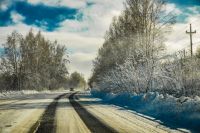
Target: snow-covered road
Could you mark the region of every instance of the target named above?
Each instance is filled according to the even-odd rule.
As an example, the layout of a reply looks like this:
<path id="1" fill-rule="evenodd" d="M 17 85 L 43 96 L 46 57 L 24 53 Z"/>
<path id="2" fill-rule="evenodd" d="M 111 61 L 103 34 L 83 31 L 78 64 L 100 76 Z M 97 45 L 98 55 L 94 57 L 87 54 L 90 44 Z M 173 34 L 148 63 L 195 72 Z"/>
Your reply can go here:
<path id="1" fill-rule="evenodd" d="M 182 131 L 171 129 L 160 124 L 160 122 L 154 120 L 149 117 L 138 114 L 136 112 L 125 109 L 117 106 L 107 104 L 102 104 L 101 100 L 96 98 L 93 98 L 88 95 L 81 95 L 81 93 L 78 97 L 80 98 L 79 101 L 83 106 L 87 108 L 87 110 L 93 114 L 94 116 L 107 125 L 114 128 L 117 131 L 121 133 L 160 133 L 175 132 L 177 133 Z"/>
<path id="2" fill-rule="evenodd" d="M 43 128 L 45 128 L 45 132 L 72 133 L 87 133 L 94 132 L 90 126 L 96 126 L 92 128 L 101 129 L 100 126 L 104 126 L 114 130 L 109 131 L 124 133 L 145 133 L 153 132 L 157 133 L 172 132 L 181 132 L 177 130 L 173 130 L 162 125 L 158 122 L 152 120 L 139 115 L 135 113 L 116 106 L 102 104 L 99 99 L 94 98 L 90 97 L 88 93 L 81 93 L 77 94 L 78 98 L 74 99 L 80 103 L 81 107 L 77 106 L 75 111 L 74 107 L 72 105 L 73 103 L 67 98 L 72 94 L 65 92 L 61 92 L 59 93 L 47 93 L 27 95 L 15 98 L 9 99 L 0 100 L 0 133 L 16 133 L 39 132 L 44 132 Z M 78 110 L 84 110 L 85 111 L 76 111 Z M 100 122 L 99 126 L 97 120 Z M 87 119 L 92 116 L 93 118 Z M 101 132 L 100 130 L 95 132 Z M 93 123 L 97 123 L 96 125 Z M 62 94 L 65 93 L 65 95 Z"/>
<path id="3" fill-rule="evenodd" d="M 32 126 L 33 125 L 34 125 L 43 113 L 46 107 L 52 102 L 55 97 L 59 95 L 60 94 L 37 94 L 33 95 L 30 95 L 24 96 L 20 98 L 14 98 L 7 100 L 1 100 L 0 105 L 0 132 L 6 133 L 9 132 L 13 132 L 13 133 L 17 132 L 21 133 L 22 132 L 28 132 Z"/>

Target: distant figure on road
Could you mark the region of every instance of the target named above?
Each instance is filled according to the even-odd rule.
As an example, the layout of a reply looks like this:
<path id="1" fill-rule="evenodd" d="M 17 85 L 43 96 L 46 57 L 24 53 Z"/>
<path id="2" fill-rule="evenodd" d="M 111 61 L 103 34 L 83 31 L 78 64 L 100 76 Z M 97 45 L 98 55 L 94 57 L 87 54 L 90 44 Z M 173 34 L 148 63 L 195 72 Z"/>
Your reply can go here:
<path id="1" fill-rule="evenodd" d="M 70 91 L 74 91 L 74 88 L 70 88 Z"/>

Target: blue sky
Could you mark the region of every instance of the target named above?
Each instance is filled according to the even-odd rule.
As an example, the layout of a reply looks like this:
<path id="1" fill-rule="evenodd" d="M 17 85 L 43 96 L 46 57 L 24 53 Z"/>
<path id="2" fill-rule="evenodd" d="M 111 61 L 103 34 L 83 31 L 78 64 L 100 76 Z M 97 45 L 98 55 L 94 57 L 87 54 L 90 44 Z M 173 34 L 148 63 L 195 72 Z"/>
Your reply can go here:
<path id="1" fill-rule="evenodd" d="M 88 77 L 89 77 L 91 71 L 92 65 L 92 61 L 95 57 L 97 53 L 98 49 L 102 44 L 104 40 L 104 35 L 110 24 L 113 16 L 119 15 L 123 8 L 123 4 L 124 0 L 0 0 L 0 45 L 5 42 L 6 36 L 14 30 L 16 30 L 23 34 L 23 35 L 27 33 L 30 28 L 32 28 L 36 31 L 41 30 L 45 36 L 51 40 L 57 39 L 59 43 L 63 44 L 67 46 L 70 54 L 71 62 L 72 62 L 70 66 L 71 71 L 77 70 L 80 71 Z M 176 32 L 172 32 L 167 38 L 169 39 L 167 45 L 171 51 L 172 50 L 180 49 L 184 47 L 182 44 L 188 42 L 188 36 L 184 34 L 188 27 L 188 23 L 193 23 L 194 27 L 200 32 L 200 28 L 198 24 L 200 21 L 200 0 L 169 0 L 166 7 L 166 11 L 175 13 L 177 17 L 177 23 L 173 28 Z M 181 34 L 177 37 L 177 33 L 178 30 Z"/>
<path id="2" fill-rule="evenodd" d="M 180 10 L 181 11 L 183 12 L 177 16 L 177 21 L 181 23 L 181 22 L 184 23 L 185 23 L 187 18 L 191 15 L 199 14 L 200 12 L 200 0 L 168 0 L 168 3 L 171 3 L 176 5 L 176 8 Z M 195 12 L 194 12 L 188 7 L 196 7 L 196 8 Z"/>
<path id="3" fill-rule="evenodd" d="M 55 31 L 57 28 L 62 27 L 61 22 L 65 21 L 66 20 L 77 20 L 81 21 L 83 16 L 82 12 L 81 12 L 83 8 L 88 8 L 94 4 L 95 6 L 95 2 L 96 1 L 92 2 L 89 0 L 84 2 L 87 3 L 82 7 L 71 7 L 67 5 L 67 3 L 64 5 L 58 5 L 59 1 L 55 2 L 54 1 L 55 5 L 46 4 L 45 2 L 39 1 L 36 3 L 31 2 L 27 0 L 15 0 L 11 2 L 10 0 L 2 0 L 0 4 L 6 4 L 4 5 L 8 7 L 1 7 L 0 14 L 0 26 L 7 26 L 14 25 L 17 23 L 13 21 L 12 16 L 12 12 L 18 13 L 20 15 L 24 18 L 22 22 L 25 24 L 29 25 L 33 25 L 48 31 Z M 188 16 L 188 14 L 196 14 L 200 13 L 200 0 L 168 0 L 168 4 L 169 3 L 175 4 L 177 9 L 184 12 L 185 13 L 177 15 L 177 20 L 180 22 L 185 22 L 185 18 L 186 20 Z M 195 13 L 184 7 L 193 7 L 193 6 L 197 7 L 196 11 Z M 81 30 L 88 30 L 87 26 Z M 10 4 L 9 2 L 5 1 L 10 1 Z M 48 0 L 51 1 L 53 0 Z"/>
<path id="4" fill-rule="evenodd" d="M 10 4 L 6 10 L 0 12 L 0 18 L 2 21 L 0 22 L 0 26 L 7 26 L 16 24 L 14 23 L 11 17 L 11 12 L 15 11 L 16 12 L 20 14 L 20 15 L 24 17 L 23 23 L 27 24 L 28 25 L 34 25 L 40 28 L 42 28 L 49 31 L 53 31 L 58 27 L 60 26 L 59 23 L 67 19 L 75 19 L 78 9 L 71 8 L 67 7 L 58 7 L 48 6 L 41 3 L 34 5 L 29 3 L 25 1 L 15 1 L 11 5 Z"/>
<path id="5" fill-rule="evenodd" d="M 200 1 L 198 0 L 168 0 L 169 3 L 174 3 L 178 5 L 185 6 L 195 6 L 199 5 L 200 7 Z"/>

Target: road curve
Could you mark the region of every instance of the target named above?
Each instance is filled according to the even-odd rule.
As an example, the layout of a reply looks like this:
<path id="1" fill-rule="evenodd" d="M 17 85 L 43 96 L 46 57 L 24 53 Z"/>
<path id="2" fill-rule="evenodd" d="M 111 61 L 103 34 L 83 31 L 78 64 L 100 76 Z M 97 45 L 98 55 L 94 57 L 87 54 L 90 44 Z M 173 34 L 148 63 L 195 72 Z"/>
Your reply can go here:
<path id="1" fill-rule="evenodd" d="M 116 131 L 112 128 L 108 126 L 103 123 L 93 115 L 89 112 L 82 106 L 76 101 L 75 101 L 74 97 L 76 93 L 74 93 L 69 96 L 69 100 L 71 104 L 74 108 L 77 113 L 80 117 L 91 132 L 96 133 L 117 133 L 117 131 Z"/>

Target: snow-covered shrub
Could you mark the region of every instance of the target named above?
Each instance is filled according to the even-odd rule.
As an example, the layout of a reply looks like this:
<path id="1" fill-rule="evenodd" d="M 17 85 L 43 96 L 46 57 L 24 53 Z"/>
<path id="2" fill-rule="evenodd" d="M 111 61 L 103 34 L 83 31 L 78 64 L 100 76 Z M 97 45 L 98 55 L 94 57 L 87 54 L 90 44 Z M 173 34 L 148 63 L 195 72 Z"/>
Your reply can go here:
<path id="1" fill-rule="evenodd" d="M 135 63 L 132 58 L 128 58 L 124 63 L 120 65 L 116 65 L 116 67 L 111 69 L 106 73 L 102 74 L 99 78 L 99 83 L 98 81 L 95 87 L 104 92 L 123 93 L 127 92 L 128 93 L 137 93 L 137 94 L 149 92 L 158 92 L 164 95 L 168 94 L 173 95 L 177 97 L 184 96 L 193 96 L 200 94 L 200 59 L 188 59 L 182 60 L 174 56 L 173 60 L 166 59 L 162 60 L 158 59 L 154 61 L 153 60 L 149 60 L 145 62 L 136 64 Z"/>

